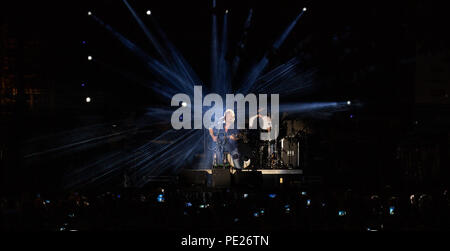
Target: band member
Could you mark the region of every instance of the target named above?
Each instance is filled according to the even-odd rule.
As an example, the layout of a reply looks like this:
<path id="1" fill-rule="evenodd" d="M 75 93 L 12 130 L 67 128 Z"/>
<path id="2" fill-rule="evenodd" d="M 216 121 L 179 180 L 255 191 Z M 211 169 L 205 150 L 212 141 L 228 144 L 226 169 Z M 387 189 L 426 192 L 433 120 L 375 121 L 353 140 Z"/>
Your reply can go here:
<path id="1" fill-rule="evenodd" d="M 259 109 L 257 115 L 254 116 L 249 119 L 249 127 L 252 128 L 257 128 L 258 118 L 261 122 L 260 123 L 260 129 L 265 130 L 267 130 L 267 132 L 270 132 L 272 127 L 272 122 L 270 117 L 269 116 L 260 114 L 263 110 L 264 109 Z M 262 134 L 260 137 L 260 140 L 264 140 L 264 141 L 268 140 L 272 140 L 272 139 L 265 137 L 264 138 Z"/>
<path id="2" fill-rule="evenodd" d="M 215 152 L 216 156 L 216 163 L 223 166 L 224 152 L 228 152 L 231 156 L 233 161 L 234 167 L 237 169 L 242 169 L 239 160 L 239 155 L 237 145 L 238 133 L 236 129 L 232 129 L 235 119 L 235 114 L 232 109 L 227 109 L 224 114 L 224 117 L 217 123 L 223 123 L 223 129 L 215 130 L 217 131 L 216 135 L 213 128 L 209 128 L 209 132 L 212 139 L 216 144 Z"/>
<path id="3" fill-rule="evenodd" d="M 258 128 L 258 132 L 271 132 L 272 128 L 272 121 L 270 117 L 271 116 L 261 114 L 262 110 L 264 109 L 259 109 L 257 115 L 253 116 L 249 119 L 249 127 L 252 128 Z M 275 138 L 270 137 L 273 135 L 270 133 L 260 133 L 260 135 L 258 135 L 259 139 L 260 140 L 265 143 L 260 145 L 260 162 L 261 166 L 263 161 L 262 161 L 264 149 L 265 148 L 267 147 L 267 158 L 268 158 L 273 155 L 276 150 L 276 147 Z M 259 124 L 259 129 L 258 126 L 257 125 L 259 119 Z"/>

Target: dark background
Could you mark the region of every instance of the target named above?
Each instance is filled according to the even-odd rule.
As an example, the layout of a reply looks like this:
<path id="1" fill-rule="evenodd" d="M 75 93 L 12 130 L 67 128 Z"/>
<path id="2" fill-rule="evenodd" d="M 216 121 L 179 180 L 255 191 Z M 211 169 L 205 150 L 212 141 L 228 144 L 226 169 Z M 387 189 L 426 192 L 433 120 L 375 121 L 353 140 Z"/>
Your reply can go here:
<path id="1" fill-rule="evenodd" d="M 390 2 L 386 1 L 219 1 L 216 10 L 212 10 L 210 1 L 129 1 L 146 23 L 146 9 L 152 10 L 152 15 L 205 83 L 209 81 L 211 12 L 216 11 L 220 20 L 224 10 L 229 9 L 229 59 L 234 56 L 249 8 L 254 9 L 254 20 L 249 32 L 247 50 L 242 53 L 244 69 L 260 58 L 284 28 L 305 5 L 308 11 L 272 59 L 269 69 L 295 56 L 299 56 L 304 61 L 304 67 L 317 69 L 313 91 L 298 96 L 293 102 L 315 101 L 358 100 L 364 104 L 362 108 L 334 114 L 331 118 L 321 119 L 307 118 L 317 131 L 313 138 L 313 162 L 307 170 L 307 174 L 323 176 L 326 183 L 369 189 L 390 185 L 398 189 L 417 187 L 435 188 L 448 185 L 449 121 L 448 76 L 449 56 L 448 43 L 443 26 L 446 22 L 444 8 L 421 1 Z M 166 105 L 168 101 L 163 99 L 147 88 L 125 76 L 128 72 L 135 78 L 150 81 L 154 78 L 143 65 L 104 29 L 87 16 L 87 11 L 92 11 L 104 21 L 153 55 L 153 50 L 122 1 L 57 1 L 16 1 L 2 4 L 0 9 L 1 17 L 2 105 L 1 121 L 2 181 L 6 190 L 52 188 L 61 186 L 59 179 L 65 172 L 62 162 L 83 159 L 83 155 L 64 156 L 57 162 L 48 162 L 45 158 L 30 165 L 23 160 L 30 146 L 27 141 L 32 138 L 90 125 L 139 118 L 150 105 Z M 108 65 L 87 61 L 87 55 L 92 55 Z M 41 94 L 29 95 L 26 90 L 36 90 Z M 87 95 L 93 99 L 92 104 L 84 102 Z M 11 95 L 15 87 L 17 94 Z"/>

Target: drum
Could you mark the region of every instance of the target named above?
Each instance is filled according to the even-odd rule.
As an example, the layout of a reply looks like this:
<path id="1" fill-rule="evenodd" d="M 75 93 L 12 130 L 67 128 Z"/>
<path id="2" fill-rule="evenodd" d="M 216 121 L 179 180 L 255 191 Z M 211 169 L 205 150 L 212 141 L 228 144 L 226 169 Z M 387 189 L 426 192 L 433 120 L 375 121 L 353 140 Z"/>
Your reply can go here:
<path id="1" fill-rule="evenodd" d="M 248 159 L 240 157 L 239 160 L 241 164 L 241 165 L 243 168 L 247 168 L 250 167 L 251 163 L 251 159 L 249 157 Z M 231 154 L 227 153 L 227 160 L 230 165 L 230 166 L 234 168 L 235 166 L 233 161 L 232 158 Z"/>
<path id="2" fill-rule="evenodd" d="M 298 168 L 300 165 L 300 143 L 298 139 L 294 137 L 286 137 L 282 139 L 281 140 L 281 161 L 287 166 L 293 168 Z"/>
<path id="3" fill-rule="evenodd" d="M 252 163 L 252 159 L 254 160 L 253 163 L 254 165 L 255 161 L 255 157 L 256 153 L 254 146 L 253 148 L 250 142 L 238 141 L 238 150 L 240 155 L 240 159 L 241 163 L 244 168 L 249 168 Z"/>

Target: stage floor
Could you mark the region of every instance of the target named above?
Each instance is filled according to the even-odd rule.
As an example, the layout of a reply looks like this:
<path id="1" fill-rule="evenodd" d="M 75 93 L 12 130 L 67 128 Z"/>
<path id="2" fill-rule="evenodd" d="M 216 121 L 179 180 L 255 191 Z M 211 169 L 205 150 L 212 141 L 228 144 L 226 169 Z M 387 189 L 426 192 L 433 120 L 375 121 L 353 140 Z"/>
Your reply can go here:
<path id="1" fill-rule="evenodd" d="M 244 169 L 240 171 L 243 172 L 261 172 L 261 174 L 266 175 L 279 175 L 281 174 L 286 175 L 291 174 L 295 175 L 299 175 L 303 174 L 303 170 L 299 169 L 252 169 Z M 203 172 L 207 172 L 208 174 L 212 174 L 212 169 L 186 169 L 186 171 Z M 230 169 L 230 173 L 234 174 L 234 173 L 238 172 L 234 169 Z M 223 169 L 216 169 L 219 170 L 225 170 Z"/>

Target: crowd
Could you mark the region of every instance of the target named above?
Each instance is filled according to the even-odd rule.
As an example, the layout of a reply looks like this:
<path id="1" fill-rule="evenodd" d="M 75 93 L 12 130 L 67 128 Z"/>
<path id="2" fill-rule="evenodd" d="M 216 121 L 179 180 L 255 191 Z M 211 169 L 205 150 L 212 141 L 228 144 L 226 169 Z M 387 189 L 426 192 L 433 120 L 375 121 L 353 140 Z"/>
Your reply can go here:
<path id="1" fill-rule="evenodd" d="M 444 229 L 450 225 L 450 202 L 447 190 L 430 193 L 418 193 L 401 195 L 381 193 L 377 194 L 360 194 L 349 189 L 341 191 L 287 190 L 261 191 L 237 189 L 198 189 L 167 186 L 163 188 L 127 189 L 119 192 L 83 193 L 72 192 L 59 198 L 38 194 L 28 197 L 2 197 L 1 202 L 2 231 L 40 230 L 52 231 L 115 230 L 207 230 L 211 231 L 256 230 L 296 230 L 303 231 L 328 230 L 373 231 L 432 230 Z"/>

